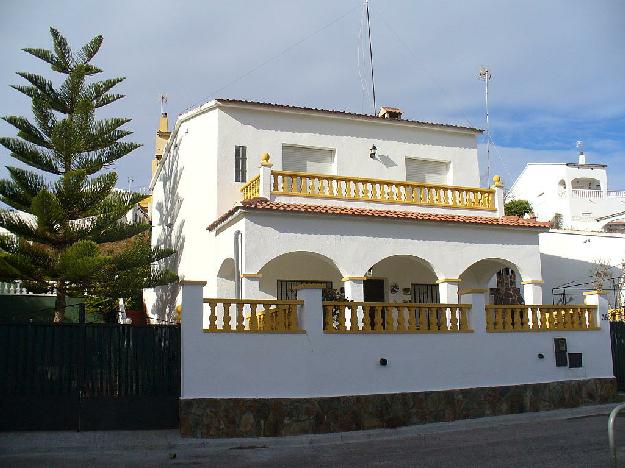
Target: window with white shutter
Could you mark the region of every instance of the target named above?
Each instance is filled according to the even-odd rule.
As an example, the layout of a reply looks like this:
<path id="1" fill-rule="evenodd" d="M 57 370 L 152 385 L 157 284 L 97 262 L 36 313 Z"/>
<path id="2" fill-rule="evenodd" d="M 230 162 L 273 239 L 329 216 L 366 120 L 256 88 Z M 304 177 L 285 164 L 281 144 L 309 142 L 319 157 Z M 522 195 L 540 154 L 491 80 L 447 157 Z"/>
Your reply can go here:
<path id="1" fill-rule="evenodd" d="M 406 168 L 406 181 L 422 182 L 434 184 L 447 184 L 447 179 L 449 166 L 447 162 L 417 159 L 411 158 L 405 158 Z"/>
<path id="2" fill-rule="evenodd" d="M 282 145 L 282 169 L 286 171 L 301 172 L 324 174 L 334 174 L 334 163 L 335 149 L 330 149 L 309 147 L 294 145 Z"/>

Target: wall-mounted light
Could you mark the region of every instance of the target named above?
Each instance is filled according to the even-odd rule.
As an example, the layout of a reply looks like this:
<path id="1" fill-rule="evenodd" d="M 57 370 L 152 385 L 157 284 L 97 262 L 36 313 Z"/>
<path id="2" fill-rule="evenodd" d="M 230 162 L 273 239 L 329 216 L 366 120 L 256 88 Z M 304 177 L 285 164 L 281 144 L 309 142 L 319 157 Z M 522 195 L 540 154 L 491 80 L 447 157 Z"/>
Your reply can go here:
<path id="1" fill-rule="evenodd" d="M 376 155 L 377 148 L 376 148 L 375 144 L 373 144 L 370 150 L 370 158 L 375 159 Z"/>

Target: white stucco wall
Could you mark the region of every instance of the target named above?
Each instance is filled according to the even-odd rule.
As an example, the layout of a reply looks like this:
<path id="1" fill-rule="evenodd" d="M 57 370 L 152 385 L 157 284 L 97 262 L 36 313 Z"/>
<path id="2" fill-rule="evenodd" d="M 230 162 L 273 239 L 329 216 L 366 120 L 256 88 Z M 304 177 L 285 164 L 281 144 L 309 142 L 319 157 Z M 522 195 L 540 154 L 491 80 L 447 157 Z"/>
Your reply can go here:
<path id="1" fill-rule="evenodd" d="M 601 377 L 613 377 L 608 323 L 603 321 L 599 331 L 487 334 L 483 326 L 483 306 L 476 305 L 471 318 L 475 332 L 462 334 L 376 334 L 354 335 L 324 334 L 322 330 L 322 317 L 319 290 L 311 290 L 314 294 L 301 294 L 306 302 L 300 313 L 300 322 L 306 330 L 305 334 L 202 333 L 201 286 L 195 292 L 187 290 L 183 298 L 182 340 L 183 344 L 182 369 L 183 375 L 182 398 L 271 397 L 306 397 L 406 392 L 520 384 Z M 553 337 L 567 338 L 569 352 L 583 352 L 583 367 L 578 369 L 556 368 L 553 347 Z M 388 360 L 388 366 L 379 366 L 380 357 Z M 538 353 L 545 355 L 539 360 Z"/>
<path id="2" fill-rule="evenodd" d="M 593 289 L 592 284 L 578 285 L 580 283 L 592 283 L 591 272 L 596 261 L 603 261 L 615 267 L 619 266 L 625 258 L 625 235 L 619 234 L 573 231 L 552 231 L 540 234 L 540 251 L 543 268 L 543 278 L 545 282 L 543 286 L 543 291 L 545 303 L 550 303 L 555 299 L 552 295 L 552 288 L 570 284 L 566 292 L 567 298 L 571 298 L 569 303 L 577 304 L 583 300 L 582 292 L 589 289 Z M 614 305 L 614 297 L 612 293 L 606 295 L 610 305 Z M 618 268 L 614 268 L 613 273 L 616 278 L 622 274 Z M 556 304 L 561 297 L 556 296 L 555 300 Z"/>

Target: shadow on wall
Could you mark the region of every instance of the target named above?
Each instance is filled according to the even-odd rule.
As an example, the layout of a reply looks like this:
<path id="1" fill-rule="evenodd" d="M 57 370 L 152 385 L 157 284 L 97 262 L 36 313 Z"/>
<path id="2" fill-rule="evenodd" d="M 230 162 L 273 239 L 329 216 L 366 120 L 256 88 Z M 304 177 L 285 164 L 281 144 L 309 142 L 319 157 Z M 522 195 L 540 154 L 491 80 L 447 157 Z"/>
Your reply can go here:
<path id="1" fill-rule="evenodd" d="M 551 255 L 541 253 L 542 273 L 544 282 L 543 289 L 543 302 L 559 304 L 580 304 L 584 302 L 583 292 L 595 289 L 592 273 L 595 263 Z M 615 294 L 609 281 L 605 281 L 604 288 L 609 307 L 615 307 Z M 614 267 L 611 276 L 616 277 L 621 275 L 620 269 Z"/>
<path id="2" fill-rule="evenodd" d="M 163 163 L 161 179 L 163 183 L 163 196 L 161 200 L 153 205 L 152 209 L 158 213 L 158 230 L 159 234 L 156 243 L 159 246 L 173 249 L 176 253 L 163 260 L 165 267 L 175 272 L 179 272 L 179 267 L 185 240 L 183 233 L 185 221 L 179 218 L 180 209 L 183 201 L 179 195 L 179 185 L 183 168 L 179 167 L 177 151 L 177 146 Z M 178 282 L 169 285 L 154 288 L 155 300 L 152 310 L 153 317 L 159 322 L 170 323 L 176 322 L 176 306 L 179 300 L 180 288 Z"/>

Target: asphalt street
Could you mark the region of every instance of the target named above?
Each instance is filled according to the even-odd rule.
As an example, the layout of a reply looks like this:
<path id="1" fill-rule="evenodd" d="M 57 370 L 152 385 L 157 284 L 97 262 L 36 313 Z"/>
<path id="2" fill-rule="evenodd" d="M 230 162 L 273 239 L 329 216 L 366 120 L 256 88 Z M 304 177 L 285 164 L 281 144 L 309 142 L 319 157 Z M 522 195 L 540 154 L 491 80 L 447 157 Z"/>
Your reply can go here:
<path id="1" fill-rule="evenodd" d="M 611 467 L 607 435 L 607 418 L 613 404 L 577 409 L 424 425 L 407 428 L 326 435 L 283 438 L 211 440 L 183 439 L 171 431 L 100 433 L 18 433 L 0 434 L 0 467 L 57 467 L 166 466 L 255 467 L 533 467 Z M 621 466 L 625 467 L 625 417 L 617 421 L 617 437 Z"/>

